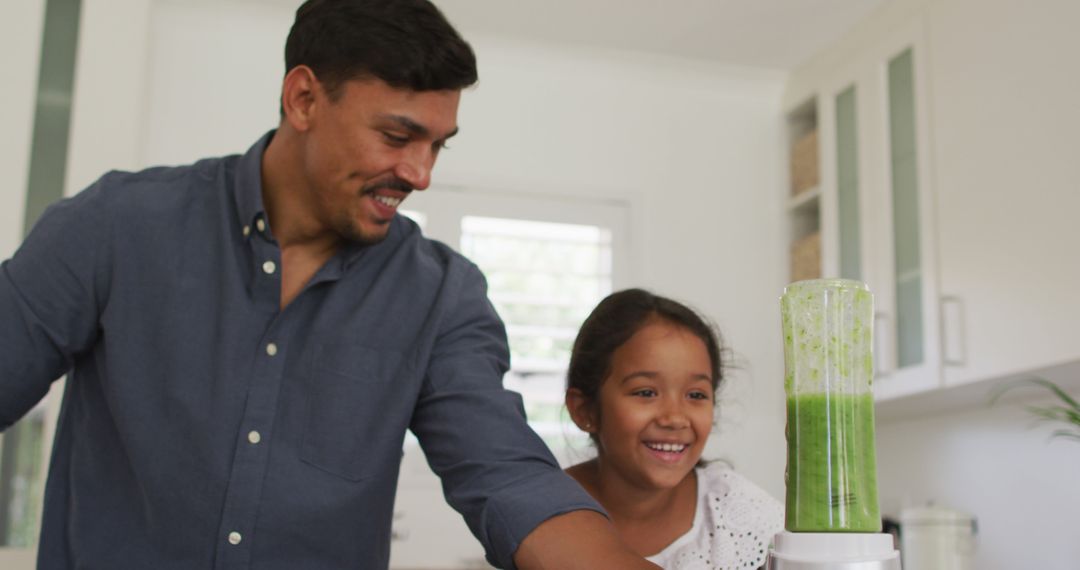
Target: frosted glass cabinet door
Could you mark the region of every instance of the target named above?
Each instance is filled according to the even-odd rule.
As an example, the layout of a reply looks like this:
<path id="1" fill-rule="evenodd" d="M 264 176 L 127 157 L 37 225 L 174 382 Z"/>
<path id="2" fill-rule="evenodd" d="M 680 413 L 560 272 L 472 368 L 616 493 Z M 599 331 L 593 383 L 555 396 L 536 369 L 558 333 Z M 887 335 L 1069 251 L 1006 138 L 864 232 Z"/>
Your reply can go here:
<path id="1" fill-rule="evenodd" d="M 858 144 L 856 99 L 857 95 L 857 87 L 852 84 L 835 97 L 837 214 L 838 226 L 839 261 L 839 275 L 843 278 L 865 281 L 861 259 L 862 255 L 859 186 Z"/>
<path id="2" fill-rule="evenodd" d="M 875 391 L 879 400 L 940 388 L 942 379 L 938 325 L 938 295 L 935 268 L 934 218 L 929 175 L 929 128 L 923 58 L 917 31 L 893 47 L 880 62 L 885 152 L 881 154 L 883 188 L 881 204 L 886 219 L 882 219 L 885 249 L 878 270 L 880 289 L 878 296 L 877 350 L 878 374 Z"/>
<path id="3" fill-rule="evenodd" d="M 888 62 L 888 82 L 891 188 L 893 227 L 894 273 L 896 321 L 896 368 L 902 368 L 922 365 L 924 361 L 925 327 L 921 309 L 923 302 L 921 287 L 923 279 L 920 251 L 920 234 L 918 163 L 916 153 L 914 85 L 912 51 L 908 49 Z"/>
<path id="4" fill-rule="evenodd" d="M 888 235 L 878 235 L 889 230 L 878 219 L 890 201 L 880 196 L 886 187 L 875 173 L 884 168 L 884 161 L 879 158 L 885 147 L 884 106 L 876 102 L 883 98 L 876 74 L 876 61 L 868 56 L 844 67 L 835 74 L 826 90 L 830 106 L 826 117 L 832 130 L 828 139 L 832 153 L 826 155 L 826 185 L 824 189 L 826 209 L 831 215 L 824 219 L 829 224 L 827 233 L 833 237 L 834 249 L 829 250 L 832 271 L 829 275 L 862 281 L 868 284 L 877 299 L 884 283 L 892 279 L 890 275 L 881 275 L 880 267 L 883 256 L 879 250 L 881 244 L 892 241 Z"/>

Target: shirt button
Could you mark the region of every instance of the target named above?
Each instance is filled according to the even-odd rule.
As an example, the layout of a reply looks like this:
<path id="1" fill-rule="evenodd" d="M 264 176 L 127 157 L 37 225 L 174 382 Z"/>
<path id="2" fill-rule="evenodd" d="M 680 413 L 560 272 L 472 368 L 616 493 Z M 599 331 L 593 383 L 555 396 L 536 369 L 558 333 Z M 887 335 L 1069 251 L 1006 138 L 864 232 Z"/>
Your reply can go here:
<path id="1" fill-rule="evenodd" d="M 272 261 L 266 261 L 262 266 L 263 271 L 267 274 L 273 274 L 276 269 L 276 264 Z"/>
<path id="2" fill-rule="evenodd" d="M 261 434 L 257 431 L 253 430 L 248 433 L 248 441 L 252 444 L 258 444 L 261 440 Z"/>
<path id="3" fill-rule="evenodd" d="M 242 230 L 243 235 L 244 237 L 248 237 L 250 235 L 251 229 L 249 225 L 245 225 Z"/>
<path id="4" fill-rule="evenodd" d="M 265 221 L 261 218 L 256 221 L 256 226 L 259 232 L 264 232 L 265 230 Z"/>
<path id="5" fill-rule="evenodd" d="M 234 531 L 229 533 L 228 538 L 229 543 L 233 545 L 237 545 L 241 542 L 242 538 L 241 533 Z"/>
<path id="6" fill-rule="evenodd" d="M 271 342 L 271 343 L 267 344 L 266 349 L 266 353 L 270 356 L 274 356 L 277 354 L 278 348 L 276 344 Z"/>

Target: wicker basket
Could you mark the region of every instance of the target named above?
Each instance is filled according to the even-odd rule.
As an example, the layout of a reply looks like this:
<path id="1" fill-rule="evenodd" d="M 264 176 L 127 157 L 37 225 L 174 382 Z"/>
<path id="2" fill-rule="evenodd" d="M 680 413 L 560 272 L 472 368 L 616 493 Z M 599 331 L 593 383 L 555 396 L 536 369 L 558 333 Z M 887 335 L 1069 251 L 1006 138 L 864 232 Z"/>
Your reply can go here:
<path id="1" fill-rule="evenodd" d="M 792 196 L 819 185 L 819 151 L 817 130 L 815 129 L 796 140 L 791 150 L 791 172 Z"/>
<path id="2" fill-rule="evenodd" d="M 793 242 L 791 246 L 791 282 L 809 279 L 816 279 L 821 277 L 821 243 L 820 232 L 815 232 Z"/>

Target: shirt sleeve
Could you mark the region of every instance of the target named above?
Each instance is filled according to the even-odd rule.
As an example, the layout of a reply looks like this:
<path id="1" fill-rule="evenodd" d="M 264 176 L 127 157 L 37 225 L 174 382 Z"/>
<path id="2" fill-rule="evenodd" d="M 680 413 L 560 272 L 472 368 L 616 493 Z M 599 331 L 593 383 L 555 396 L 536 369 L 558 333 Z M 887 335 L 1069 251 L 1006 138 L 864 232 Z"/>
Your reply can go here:
<path id="1" fill-rule="evenodd" d="M 447 502 L 462 514 L 474 535 L 481 541 L 493 566 L 513 569 L 513 555 L 524 537 L 548 518 L 574 510 L 589 509 L 604 513 L 600 506 L 561 469 L 541 439 L 527 425 L 520 395 L 502 388 L 502 377 L 510 365 L 505 329 L 486 296 L 486 284 L 480 271 L 472 264 L 458 261 L 450 263 L 440 302 L 446 304 L 446 316 L 432 348 L 427 373 L 411 425 L 434 471 L 440 476 Z"/>
<path id="2" fill-rule="evenodd" d="M 97 336 L 98 318 L 105 289 L 105 272 L 100 270 L 109 230 L 104 213 L 100 182 L 76 196 L 63 200 L 49 207 L 12 258 L 0 264 L 0 432 L 12 425 L 45 396 L 51 383 L 69 370 L 80 353 L 90 348 Z"/>

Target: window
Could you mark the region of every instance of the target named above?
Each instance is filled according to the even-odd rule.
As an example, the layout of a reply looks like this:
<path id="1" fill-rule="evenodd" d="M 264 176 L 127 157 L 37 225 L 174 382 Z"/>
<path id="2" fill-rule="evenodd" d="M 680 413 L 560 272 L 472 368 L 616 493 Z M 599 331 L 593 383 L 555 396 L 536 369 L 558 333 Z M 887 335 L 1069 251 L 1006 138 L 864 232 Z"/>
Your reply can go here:
<path id="1" fill-rule="evenodd" d="M 462 219 L 461 252 L 479 266 L 487 278 L 490 298 L 506 324 L 510 347 L 512 369 L 504 380 L 506 387 L 522 393 L 530 422 L 542 437 L 556 440 L 565 433 L 562 416 L 565 375 L 573 342 L 579 327 L 595 305 L 612 290 L 611 230 L 600 226 L 531 221 L 518 219 L 467 216 Z"/>
<path id="2" fill-rule="evenodd" d="M 478 265 L 487 279 L 490 298 L 506 325 L 511 353 L 511 369 L 504 379 L 504 386 L 522 394 L 529 422 L 562 460 L 566 448 L 584 449 L 586 436 L 570 423 L 563 404 L 566 371 L 572 343 L 583 320 L 602 298 L 617 288 L 626 265 L 618 262 L 626 206 L 615 204 L 485 194 L 449 189 L 438 189 L 409 197 L 409 217 L 421 220 L 426 236 L 447 243 Z"/>

